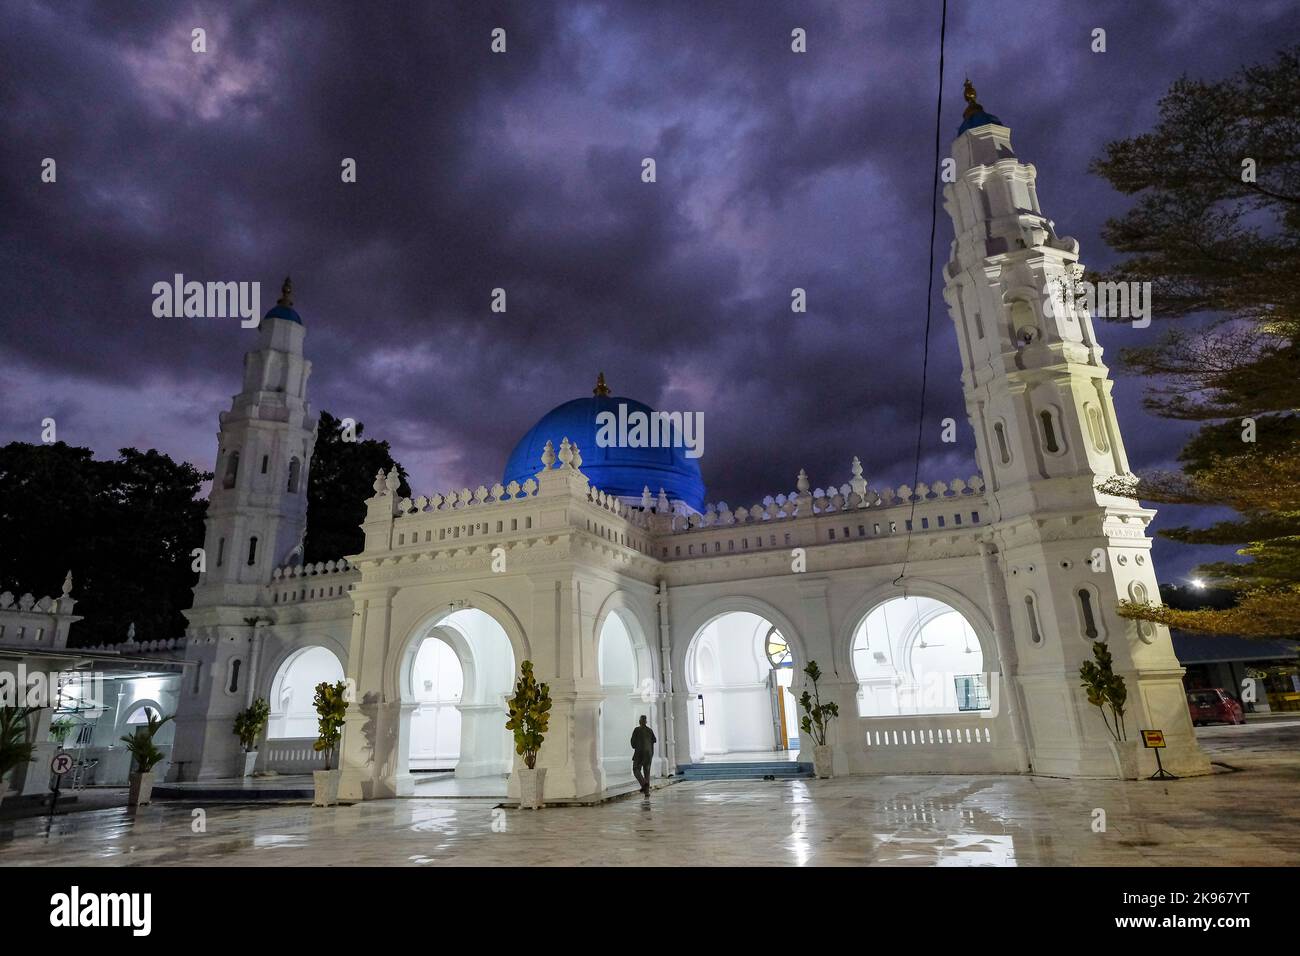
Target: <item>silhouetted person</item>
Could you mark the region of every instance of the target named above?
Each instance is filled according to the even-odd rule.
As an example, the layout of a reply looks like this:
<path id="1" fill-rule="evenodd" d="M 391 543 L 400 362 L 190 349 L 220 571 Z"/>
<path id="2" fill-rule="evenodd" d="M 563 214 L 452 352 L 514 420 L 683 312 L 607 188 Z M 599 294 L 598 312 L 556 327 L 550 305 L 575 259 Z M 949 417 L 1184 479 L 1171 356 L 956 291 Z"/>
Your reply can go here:
<path id="1" fill-rule="evenodd" d="M 657 739 L 652 729 L 647 726 L 647 718 L 643 714 L 639 719 L 639 725 L 633 730 L 630 743 L 633 751 L 633 771 L 643 794 L 649 795 L 650 790 L 651 768 L 655 746 Z"/>

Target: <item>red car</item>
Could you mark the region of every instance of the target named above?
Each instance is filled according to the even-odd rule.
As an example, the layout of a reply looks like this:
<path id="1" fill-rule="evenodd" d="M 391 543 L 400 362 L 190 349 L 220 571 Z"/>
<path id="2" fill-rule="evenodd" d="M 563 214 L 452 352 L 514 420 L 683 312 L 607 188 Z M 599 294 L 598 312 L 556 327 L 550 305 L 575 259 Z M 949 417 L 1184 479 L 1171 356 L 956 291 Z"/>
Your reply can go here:
<path id="1" fill-rule="evenodd" d="M 1233 724 L 1244 724 L 1244 715 L 1241 705 L 1222 688 L 1187 691 L 1187 697 L 1191 721 L 1196 725 L 1219 722 Z"/>

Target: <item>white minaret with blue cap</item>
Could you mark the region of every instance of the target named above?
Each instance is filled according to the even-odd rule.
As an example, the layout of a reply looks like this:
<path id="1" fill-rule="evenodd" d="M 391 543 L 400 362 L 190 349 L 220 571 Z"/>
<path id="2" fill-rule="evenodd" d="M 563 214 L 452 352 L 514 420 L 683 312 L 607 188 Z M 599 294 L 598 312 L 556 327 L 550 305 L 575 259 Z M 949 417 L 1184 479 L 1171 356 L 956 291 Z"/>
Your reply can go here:
<path id="1" fill-rule="evenodd" d="M 218 455 L 206 520 L 205 548 L 207 569 L 195 590 L 195 607 L 214 604 L 254 604 L 275 568 L 301 558 L 296 551 L 306 531 L 307 481 L 314 444 L 317 419 L 307 400 L 307 382 L 312 364 L 303 356 L 304 326 L 293 306 L 292 282 L 286 277 L 280 298 L 259 323 L 257 347 L 245 355 L 243 388 L 220 418 Z"/>
<path id="2" fill-rule="evenodd" d="M 976 102 L 975 89 L 966 81 L 966 111 L 952 150 L 957 180 L 944 188 L 944 202 L 955 229 L 943 292 L 958 333 L 966 407 L 990 506 L 991 525 L 982 545 L 1009 703 L 1026 715 L 1030 759 L 1035 772 L 1067 776 L 1114 776 L 1118 752 L 1133 755 L 1141 728 L 1165 731 L 1165 766 L 1181 774 L 1208 773 L 1208 761 L 1194 741 L 1181 674 L 1166 627 L 1124 620 L 1115 612 L 1119 601 L 1159 599 L 1146 527 L 1156 513 L 1133 500 L 1101 492 L 1097 485 L 1130 470 L 1111 395 L 1112 384 L 1090 316 L 1072 294 L 1083 274 L 1077 240 L 1060 236 L 1039 206 L 1035 167 L 1016 158 L 1008 128 Z M 1127 744 L 1113 743 L 1102 718 L 1080 689 L 1079 666 L 1090 659 L 1094 641 L 1105 641 L 1128 687 Z M 1139 755 L 1144 777 L 1156 768 L 1148 751 Z"/>

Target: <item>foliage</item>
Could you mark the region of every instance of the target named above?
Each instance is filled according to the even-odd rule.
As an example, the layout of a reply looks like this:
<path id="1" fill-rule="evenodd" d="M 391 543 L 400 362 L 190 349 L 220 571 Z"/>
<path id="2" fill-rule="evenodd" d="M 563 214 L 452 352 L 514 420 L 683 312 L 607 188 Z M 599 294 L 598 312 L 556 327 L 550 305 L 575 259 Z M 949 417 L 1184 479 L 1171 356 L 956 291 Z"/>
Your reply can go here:
<path id="1" fill-rule="evenodd" d="M 346 696 L 348 687 L 343 680 L 333 684 L 322 682 L 315 687 L 314 705 L 318 716 L 318 737 L 314 744 L 315 751 L 324 753 L 326 771 L 331 769 L 331 756 L 340 739 L 345 721 L 347 706 Z"/>
<path id="2" fill-rule="evenodd" d="M 521 674 L 516 683 L 513 697 L 508 700 L 509 718 L 505 727 L 513 732 L 516 753 L 522 756 L 528 769 L 533 770 L 547 730 L 552 703 L 549 693 L 549 684 L 537 682 L 534 676 L 532 662 L 525 660 L 521 666 Z"/>
<path id="3" fill-rule="evenodd" d="M 50 739 L 54 742 L 62 746 L 74 728 L 75 724 L 71 719 L 64 717 L 60 717 L 52 721 L 49 730 Z"/>
<path id="4" fill-rule="evenodd" d="M 270 712 L 269 703 L 263 698 L 257 698 L 249 707 L 237 714 L 234 723 L 233 732 L 239 736 L 240 742 L 245 752 L 251 752 L 255 749 L 258 738 L 266 726 Z"/>
<path id="5" fill-rule="evenodd" d="M 154 737 L 163 724 L 173 719 L 174 715 L 159 718 L 152 710 L 147 710 L 147 725 L 138 727 L 132 735 L 119 738 L 126 744 L 126 749 L 133 755 L 137 773 L 149 773 L 163 758 L 164 754 L 154 743 Z"/>
<path id="6" fill-rule="evenodd" d="M 805 688 L 799 702 L 804 714 L 800 723 L 801 731 L 812 736 L 817 746 L 825 746 L 828 726 L 831 720 L 839 716 L 838 704 L 834 702 L 821 703 L 818 684 L 822 674 L 815 660 L 811 660 L 803 670 L 812 683 L 812 695 Z"/>
<path id="7" fill-rule="evenodd" d="M 33 761 L 34 744 L 28 741 L 28 716 L 40 709 L 35 707 L 21 707 L 5 706 L 0 708 L 0 781 L 13 768 Z"/>
<path id="8" fill-rule="evenodd" d="M 1094 661 L 1085 661 L 1080 668 L 1079 675 L 1089 703 L 1098 708 L 1110 734 L 1117 741 L 1127 740 L 1124 719 L 1127 696 L 1127 688 L 1123 676 L 1114 673 L 1112 655 L 1105 642 L 1094 642 L 1092 646 Z"/>
<path id="9" fill-rule="evenodd" d="M 73 646 L 122 641 L 134 621 L 138 640 L 172 639 L 185 632 L 186 622 L 181 611 L 189 607 L 195 578 L 190 551 L 203 544 L 203 520 L 207 503 L 197 497 L 209 475 L 156 451 L 121 450 L 115 460 L 95 460 L 92 451 L 60 442 L 48 445 L 13 442 L 0 448 L 0 566 L 0 590 L 58 596 L 67 571 L 72 570 L 78 614 L 84 617 L 71 632 Z"/>
<path id="10" fill-rule="evenodd" d="M 1147 407 L 1161 416 L 1205 423 L 1180 455 L 1181 473 L 1153 472 L 1136 482 L 1117 479 L 1103 484 L 1101 491 L 1163 503 L 1231 507 L 1239 516 L 1204 528 L 1163 529 L 1160 535 L 1188 544 L 1237 545 L 1244 560 L 1201 567 L 1200 574 L 1239 593 L 1232 608 L 1174 609 L 1152 604 L 1122 604 L 1120 614 L 1200 632 L 1267 637 L 1300 634 L 1300 415 L 1300 238 L 1300 45 L 1280 51 L 1274 59 L 1216 83 L 1180 78 L 1161 101 L 1159 119 L 1153 131 L 1108 144 L 1091 166 L 1120 191 L 1140 197 L 1129 213 L 1106 224 L 1105 239 L 1127 257 L 1103 278 L 1113 281 L 1151 281 L 1154 316 L 1184 319 L 1153 346 L 1123 352 L 1126 367 L 1148 380 Z M 1190 326 L 1187 321 L 1209 314 L 1213 318 Z"/>
<path id="11" fill-rule="evenodd" d="M 411 494 L 405 470 L 392 459 L 388 442 L 361 438 L 365 426 L 359 422 L 355 426 L 355 441 L 344 441 L 341 421 L 323 410 L 320 417 L 308 480 L 308 516 L 304 563 L 331 560 L 357 553 L 363 549 L 364 536 L 360 529 L 365 517 L 365 501 L 373 495 L 372 482 L 376 471 L 382 467 L 386 473 L 396 464 L 401 481 L 398 492 L 400 498 Z"/>

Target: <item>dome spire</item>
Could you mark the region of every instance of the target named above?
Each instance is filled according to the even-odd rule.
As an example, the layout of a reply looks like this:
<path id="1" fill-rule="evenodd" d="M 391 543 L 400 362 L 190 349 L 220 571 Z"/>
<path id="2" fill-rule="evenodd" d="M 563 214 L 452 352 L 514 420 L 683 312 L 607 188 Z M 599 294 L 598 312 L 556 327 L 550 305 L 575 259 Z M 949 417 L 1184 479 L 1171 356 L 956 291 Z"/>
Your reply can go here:
<path id="1" fill-rule="evenodd" d="M 293 291 L 291 278 L 286 276 L 282 285 L 281 296 L 277 301 L 277 305 L 289 308 L 293 307 Z"/>
<path id="2" fill-rule="evenodd" d="M 958 130 L 958 135 L 977 127 L 988 125 L 1002 125 L 1001 120 L 997 117 L 987 112 L 977 100 L 977 92 L 970 79 L 966 77 L 963 87 L 963 95 L 967 104 L 963 114 L 963 121 Z"/>
<path id="3" fill-rule="evenodd" d="M 597 397 L 606 397 L 611 395 L 611 391 L 606 382 L 603 371 L 598 373 L 598 377 L 594 388 L 592 394 Z"/>

